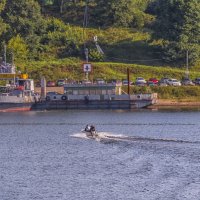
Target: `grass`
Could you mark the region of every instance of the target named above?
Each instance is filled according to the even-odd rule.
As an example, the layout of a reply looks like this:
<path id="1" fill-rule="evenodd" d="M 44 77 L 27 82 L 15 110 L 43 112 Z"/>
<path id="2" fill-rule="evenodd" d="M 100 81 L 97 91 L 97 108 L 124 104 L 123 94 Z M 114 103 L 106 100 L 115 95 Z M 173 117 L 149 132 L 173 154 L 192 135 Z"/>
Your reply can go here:
<path id="1" fill-rule="evenodd" d="M 90 79 L 101 78 L 108 80 L 111 79 L 126 79 L 127 75 L 127 68 L 131 69 L 130 70 L 130 75 L 132 82 L 138 77 L 143 77 L 147 79 L 154 77 L 159 79 L 163 77 L 170 77 L 174 78 L 181 79 L 185 76 L 185 69 L 167 67 L 147 66 L 146 65 L 132 64 L 117 63 L 109 62 L 100 62 L 98 63 L 92 63 L 93 69 L 92 73 L 90 75 Z M 42 61 L 37 61 L 18 63 L 17 66 L 20 66 L 21 70 L 26 70 L 31 77 L 38 80 L 42 77 L 40 76 L 45 76 L 47 80 L 56 80 L 62 78 L 68 78 L 72 79 L 83 80 L 85 76 L 83 72 L 82 66 L 83 62 L 76 58 L 71 58 L 69 59 L 50 60 Z M 190 71 L 190 77 L 193 79 L 200 76 L 200 71 Z"/>
<path id="2" fill-rule="evenodd" d="M 131 89 L 131 93 L 157 93 L 159 99 L 172 99 L 184 102 L 196 101 L 200 101 L 200 86 L 185 86 L 179 87 L 171 86 L 163 87 L 165 86 L 160 87 L 156 86 L 152 87 L 146 87 L 132 86 Z M 127 91 L 127 87 L 124 87 L 123 90 L 126 91 Z"/>

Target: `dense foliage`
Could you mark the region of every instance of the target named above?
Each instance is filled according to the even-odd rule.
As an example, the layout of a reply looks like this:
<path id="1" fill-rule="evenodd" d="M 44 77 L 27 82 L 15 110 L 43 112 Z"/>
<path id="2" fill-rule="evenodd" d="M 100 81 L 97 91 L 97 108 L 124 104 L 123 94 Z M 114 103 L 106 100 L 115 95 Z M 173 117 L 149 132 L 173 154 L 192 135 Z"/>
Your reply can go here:
<path id="1" fill-rule="evenodd" d="M 190 61 L 195 62 L 200 56 L 200 0 L 159 0 L 154 3 L 155 7 L 154 7 L 156 15 L 157 15 L 157 19 L 154 26 L 155 31 L 154 35 L 159 38 L 166 40 L 163 47 L 165 51 L 164 56 L 166 60 L 175 61 L 183 61 L 187 50 L 190 52 Z"/>

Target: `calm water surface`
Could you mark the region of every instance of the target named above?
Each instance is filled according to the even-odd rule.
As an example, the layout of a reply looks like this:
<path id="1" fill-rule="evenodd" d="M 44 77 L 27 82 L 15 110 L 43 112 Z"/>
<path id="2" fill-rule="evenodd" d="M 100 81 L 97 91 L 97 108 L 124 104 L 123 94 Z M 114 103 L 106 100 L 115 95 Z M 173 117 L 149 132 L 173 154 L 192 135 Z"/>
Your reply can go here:
<path id="1" fill-rule="evenodd" d="M 142 111 L 125 112 L 115 111 L 66 111 L 11 113 L 0 113 L 0 200 L 116 200 L 200 200 L 200 111 Z M 113 139 L 94 140 L 85 138 L 84 134 L 79 131 L 89 123 L 95 124 L 98 131 L 105 135 L 112 135 Z M 117 139 L 121 136 L 121 140 Z"/>

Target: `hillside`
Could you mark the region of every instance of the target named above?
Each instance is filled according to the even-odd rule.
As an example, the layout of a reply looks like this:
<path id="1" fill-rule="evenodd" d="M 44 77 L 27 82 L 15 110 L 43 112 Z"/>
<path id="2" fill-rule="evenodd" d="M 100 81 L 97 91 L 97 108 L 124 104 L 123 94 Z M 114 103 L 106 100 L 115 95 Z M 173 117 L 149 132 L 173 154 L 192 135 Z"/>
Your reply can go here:
<path id="1" fill-rule="evenodd" d="M 159 42 L 151 39 L 151 34 L 148 32 L 137 31 L 133 29 L 111 28 L 105 30 L 93 29 L 87 29 L 87 36 L 91 49 L 96 49 L 92 38 L 97 35 L 99 39 L 99 43 L 105 54 L 104 61 L 99 62 L 88 59 L 92 64 L 93 68 L 93 72 L 90 76 L 91 79 L 99 78 L 110 79 L 126 79 L 126 71 L 128 67 L 131 69 L 131 78 L 134 80 L 137 76 L 142 76 L 147 79 L 151 77 L 155 77 L 160 78 L 165 76 L 170 77 L 175 77 L 179 79 L 185 76 L 185 66 L 174 65 L 174 66 L 167 65 L 160 57 L 160 53 L 157 46 Z M 83 80 L 85 76 L 82 69 L 82 65 L 85 61 L 83 56 L 63 58 L 58 58 L 57 56 L 53 55 L 51 51 L 58 52 L 60 47 L 56 49 L 52 47 L 50 52 L 46 52 L 45 54 L 41 55 L 41 59 L 38 61 L 18 61 L 17 66 L 23 71 L 27 71 L 34 79 L 38 80 L 43 75 L 49 80 L 56 80 L 60 78 L 68 78 L 72 79 Z M 191 79 L 200 76 L 198 69 L 200 65 L 197 64 L 190 69 Z M 81 31 L 81 27 L 72 27 L 76 32 Z"/>
<path id="2" fill-rule="evenodd" d="M 159 78 L 165 76 L 181 78 L 184 74 L 186 59 L 186 51 L 189 51 L 189 66 L 192 78 L 198 76 L 198 71 L 200 67 L 199 52 L 200 47 L 199 26 L 200 18 L 192 13 L 198 12 L 199 6 L 192 1 L 183 1 L 179 0 L 174 4 L 168 0 L 164 1 L 158 0 L 145 0 L 139 3 L 138 0 L 119 0 L 119 2 L 108 0 L 103 0 L 99 1 L 95 0 L 86 1 L 80 0 L 72 1 L 36 0 L 3 0 L 0 4 L 0 24 L 1 28 L 0 33 L 0 57 L 4 57 L 4 46 L 7 45 L 7 52 L 6 57 L 8 62 L 14 61 L 18 70 L 29 73 L 32 78 L 39 79 L 42 75 L 46 76 L 48 80 L 56 80 L 60 78 L 83 79 L 84 75 L 82 71 L 82 63 L 85 62 L 84 47 L 89 50 L 89 62 L 91 62 L 94 68 L 91 79 L 98 77 L 107 79 L 114 78 L 118 79 L 125 78 L 127 66 L 132 69 L 133 78 L 137 76 L 142 76 L 146 78 L 153 77 Z M 167 17 L 167 12 L 170 13 L 170 6 L 174 8 L 173 19 Z M 98 49 L 98 44 L 103 51 L 103 55 Z M 97 35 L 97 48 L 94 39 Z M 191 31 L 198 33 L 192 36 Z M 176 6 L 184 4 L 184 7 Z M 191 29 L 191 22 L 189 19 L 193 20 Z M 167 19 L 169 23 L 165 23 Z"/>

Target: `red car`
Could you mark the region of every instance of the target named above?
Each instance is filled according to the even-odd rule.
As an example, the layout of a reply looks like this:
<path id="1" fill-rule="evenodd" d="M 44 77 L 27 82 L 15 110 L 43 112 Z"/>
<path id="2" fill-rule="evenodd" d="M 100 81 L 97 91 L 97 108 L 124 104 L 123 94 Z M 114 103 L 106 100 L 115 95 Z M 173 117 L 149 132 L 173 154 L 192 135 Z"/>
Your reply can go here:
<path id="1" fill-rule="evenodd" d="M 147 81 L 150 83 L 152 83 L 156 85 L 158 84 L 158 80 L 155 78 L 151 78 Z"/>

